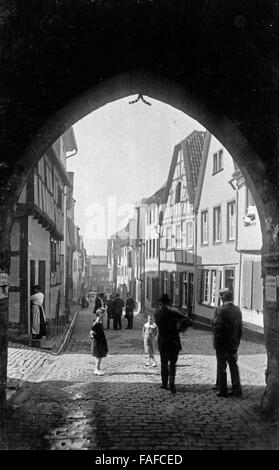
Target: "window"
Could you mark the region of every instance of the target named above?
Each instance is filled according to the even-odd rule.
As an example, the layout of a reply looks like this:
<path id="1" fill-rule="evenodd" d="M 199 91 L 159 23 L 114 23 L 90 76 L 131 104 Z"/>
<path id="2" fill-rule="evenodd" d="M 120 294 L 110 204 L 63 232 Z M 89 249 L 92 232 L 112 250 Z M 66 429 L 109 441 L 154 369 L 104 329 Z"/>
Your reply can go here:
<path id="1" fill-rule="evenodd" d="M 208 211 L 202 211 L 201 216 L 201 243 L 204 244 L 208 244 Z"/>
<path id="2" fill-rule="evenodd" d="M 213 307 L 218 305 L 218 294 L 221 284 L 222 272 L 214 269 L 207 269 L 202 271 L 202 270 L 198 272 L 198 284 L 197 299 L 199 303 L 204 303 L 208 305 Z"/>
<path id="3" fill-rule="evenodd" d="M 170 191 L 170 192 L 169 200 L 170 204 L 171 207 L 174 203 L 174 192 L 172 188 Z"/>
<path id="4" fill-rule="evenodd" d="M 62 196 L 62 190 L 60 186 L 58 186 L 57 201 L 57 205 L 58 209 L 62 212 L 63 205 L 62 204 L 63 199 Z"/>
<path id="5" fill-rule="evenodd" d="M 187 274 L 188 273 L 183 273 L 183 306 L 187 306 L 188 292 Z"/>
<path id="6" fill-rule="evenodd" d="M 223 168 L 223 149 L 220 149 L 219 151 L 213 154 L 213 174 L 214 174 L 222 170 Z"/>
<path id="7" fill-rule="evenodd" d="M 209 270 L 204 270 L 203 275 L 203 293 L 202 300 L 204 303 L 208 303 L 209 301 L 210 286 L 209 281 Z"/>
<path id="8" fill-rule="evenodd" d="M 233 240 L 235 239 L 236 219 L 235 201 L 228 203 L 227 208 L 227 239 L 228 241 Z"/>
<path id="9" fill-rule="evenodd" d="M 178 225 L 176 225 L 176 247 L 181 247 L 181 228 L 180 224 Z"/>
<path id="10" fill-rule="evenodd" d="M 233 299 L 234 297 L 234 269 L 225 269 L 224 272 L 224 287 L 228 288 L 233 294 Z"/>
<path id="11" fill-rule="evenodd" d="M 153 239 L 153 258 L 155 258 L 156 254 L 156 241 L 157 240 Z"/>
<path id="12" fill-rule="evenodd" d="M 220 206 L 213 208 L 213 239 L 214 243 L 222 241 L 221 240 L 221 208 Z"/>
<path id="13" fill-rule="evenodd" d="M 166 232 L 166 248 L 167 250 L 171 248 L 171 227 L 167 227 Z"/>
<path id="14" fill-rule="evenodd" d="M 152 210 L 149 210 L 148 215 L 148 224 L 150 225 L 152 222 Z"/>
<path id="15" fill-rule="evenodd" d="M 175 196 L 175 203 L 179 203 L 181 200 L 181 182 L 179 181 L 176 187 Z"/>
<path id="16" fill-rule="evenodd" d="M 152 240 L 149 240 L 149 258 L 153 257 L 152 256 Z"/>
<path id="17" fill-rule="evenodd" d="M 146 259 L 148 259 L 148 254 L 149 242 L 150 241 L 146 240 Z"/>
<path id="18" fill-rule="evenodd" d="M 193 246 L 193 223 L 191 222 L 187 222 L 186 225 L 186 244 L 187 248 L 192 248 Z"/>
<path id="19" fill-rule="evenodd" d="M 57 271 L 57 244 L 55 240 L 51 239 L 50 242 L 50 271 L 53 273 Z"/>
<path id="20" fill-rule="evenodd" d="M 211 273 L 211 299 L 210 303 L 213 307 L 215 305 L 216 295 L 216 270 L 212 270 Z"/>

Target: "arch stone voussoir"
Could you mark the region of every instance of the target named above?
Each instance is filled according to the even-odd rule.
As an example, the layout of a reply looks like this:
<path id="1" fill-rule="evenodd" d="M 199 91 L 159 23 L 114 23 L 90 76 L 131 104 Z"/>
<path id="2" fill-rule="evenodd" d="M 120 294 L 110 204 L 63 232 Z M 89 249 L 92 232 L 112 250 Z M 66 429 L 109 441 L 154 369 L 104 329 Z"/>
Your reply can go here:
<path id="1" fill-rule="evenodd" d="M 212 132 L 229 151 L 239 166 L 251 189 L 259 212 L 263 239 L 262 256 L 262 269 L 264 296 L 264 325 L 267 354 L 266 386 L 261 405 L 265 415 L 276 416 L 279 406 L 279 302 L 270 300 L 267 276 L 279 276 L 279 87 L 279 44 L 278 37 L 279 25 L 277 0 L 245 0 L 206 2 L 202 0 L 191 0 L 164 2 L 157 0 L 91 1 L 87 0 L 59 2 L 35 0 L 28 2 L 14 0 L 1 3 L 0 12 L 1 53 L 0 58 L 1 79 L 0 98 L 0 273 L 8 274 L 10 267 L 10 235 L 16 203 L 29 172 L 53 142 L 72 125 L 93 111 L 115 100 L 140 93 L 175 107 L 198 121 Z M 7 369 L 7 344 L 8 300 L 0 298 L 0 406 L 4 407 Z"/>

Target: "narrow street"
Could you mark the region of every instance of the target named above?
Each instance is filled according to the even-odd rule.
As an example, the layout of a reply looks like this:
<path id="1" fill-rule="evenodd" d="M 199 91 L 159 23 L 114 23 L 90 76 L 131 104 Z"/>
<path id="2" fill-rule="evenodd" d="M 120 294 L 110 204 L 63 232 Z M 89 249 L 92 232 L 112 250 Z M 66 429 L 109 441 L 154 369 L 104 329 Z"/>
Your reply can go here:
<path id="1" fill-rule="evenodd" d="M 103 377 L 93 375 L 94 359 L 91 354 L 91 343 L 89 336 L 91 313 L 88 309 L 81 309 L 77 317 L 70 342 L 63 353 L 58 356 L 45 352 L 23 347 L 9 349 L 9 364 L 8 377 L 19 378 L 23 381 L 22 388 L 10 398 L 11 412 L 6 433 L 3 439 L 6 449 L 51 450 L 63 449 L 120 450 L 154 450 L 259 449 L 279 449 L 279 423 L 267 423 L 262 420 L 257 410 L 264 387 L 264 374 L 266 359 L 264 346 L 248 342 L 241 342 L 239 362 L 243 391 L 243 398 L 217 398 L 212 388 L 215 380 L 216 366 L 211 333 L 190 328 L 182 336 L 183 350 L 178 360 L 177 375 L 177 393 L 174 397 L 169 391 L 160 390 L 160 363 L 157 353 L 157 367 L 146 367 L 141 334 L 143 318 L 136 316 L 134 330 L 106 330 L 109 352 L 102 365 L 106 373 Z M 28 368 L 28 361 L 37 363 L 38 367 Z"/>

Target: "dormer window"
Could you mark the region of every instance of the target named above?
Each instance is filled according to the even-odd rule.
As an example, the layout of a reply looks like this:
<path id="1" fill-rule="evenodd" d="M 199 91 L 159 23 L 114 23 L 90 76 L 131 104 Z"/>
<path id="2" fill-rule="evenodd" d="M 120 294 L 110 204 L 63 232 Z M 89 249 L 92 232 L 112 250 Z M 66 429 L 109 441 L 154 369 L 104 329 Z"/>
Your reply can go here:
<path id="1" fill-rule="evenodd" d="M 181 201 L 181 181 L 179 181 L 176 187 L 175 198 L 175 204 Z"/>
<path id="2" fill-rule="evenodd" d="M 222 170 L 223 168 L 223 149 L 220 149 L 219 151 L 213 154 L 213 174 L 215 174 Z"/>

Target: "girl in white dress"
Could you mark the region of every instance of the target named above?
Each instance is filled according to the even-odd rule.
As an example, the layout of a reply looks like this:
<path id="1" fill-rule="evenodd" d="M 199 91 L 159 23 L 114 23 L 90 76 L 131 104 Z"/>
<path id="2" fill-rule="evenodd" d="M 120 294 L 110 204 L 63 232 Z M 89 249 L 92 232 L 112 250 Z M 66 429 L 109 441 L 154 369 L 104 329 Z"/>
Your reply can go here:
<path id="1" fill-rule="evenodd" d="M 153 367 L 157 366 L 154 358 L 155 350 L 155 344 L 158 331 L 157 325 L 155 323 L 152 315 L 148 315 L 148 321 L 144 324 L 142 332 L 142 334 L 144 341 L 144 348 L 145 352 L 148 356 L 146 363 L 146 366 L 152 365 Z"/>

